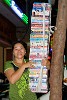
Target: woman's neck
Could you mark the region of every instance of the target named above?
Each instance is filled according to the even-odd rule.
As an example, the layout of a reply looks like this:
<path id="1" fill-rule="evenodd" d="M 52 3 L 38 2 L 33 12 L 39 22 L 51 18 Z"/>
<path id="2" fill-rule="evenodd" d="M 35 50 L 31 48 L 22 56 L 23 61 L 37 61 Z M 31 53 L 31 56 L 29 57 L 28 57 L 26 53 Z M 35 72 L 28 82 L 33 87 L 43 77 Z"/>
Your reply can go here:
<path id="1" fill-rule="evenodd" d="M 24 59 L 14 59 L 13 61 L 15 65 L 18 65 L 16 66 L 21 67 L 24 63 L 25 65 Z"/>
<path id="2" fill-rule="evenodd" d="M 23 59 L 19 59 L 15 58 L 13 61 L 13 62 L 21 64 L 24 62 L 24 57 Z"/>

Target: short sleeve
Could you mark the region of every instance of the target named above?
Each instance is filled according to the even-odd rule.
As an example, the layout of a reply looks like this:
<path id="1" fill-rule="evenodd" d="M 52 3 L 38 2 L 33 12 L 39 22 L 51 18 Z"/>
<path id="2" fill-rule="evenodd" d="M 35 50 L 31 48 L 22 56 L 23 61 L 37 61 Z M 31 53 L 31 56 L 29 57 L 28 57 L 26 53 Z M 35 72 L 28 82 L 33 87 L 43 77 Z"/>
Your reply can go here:
<path id="1" fill-rule="evenodd" d="M 5 61 L 4 68 L 4 72 L 9 69 L 13 69 L 13 67 L 11 63 L 13 61 L 7 61 L 6 63 Z"/>

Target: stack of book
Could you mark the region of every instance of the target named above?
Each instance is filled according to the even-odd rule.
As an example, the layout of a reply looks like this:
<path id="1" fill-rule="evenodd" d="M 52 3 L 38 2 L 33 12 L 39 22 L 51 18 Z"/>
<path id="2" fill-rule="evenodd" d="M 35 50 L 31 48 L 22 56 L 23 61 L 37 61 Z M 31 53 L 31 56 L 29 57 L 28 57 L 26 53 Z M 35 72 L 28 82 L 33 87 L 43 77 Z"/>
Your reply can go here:
<path id="1" fill-rule="evenodd" d="M 29 60 L 32 60 L 34 63 L 35 68 L 31 69 L 30 68 L 30 72 L 29 77 L 30 77 L 29 86 L 32 92 L 38 92 L 47 93 L 48 91 L 48 68 L 47 70 L 46 66 L 42 66 L 41 63 L 42 59 L 46 59 L 44 58 L 48 57 L 49 51 L 49 47 L 50 33 L 51 17 L 51 5 L 48 3 L 41 3 L 35 2 L 33 5 L 31 20 L 31 27 L 30 42 L 30 51 Z"/>

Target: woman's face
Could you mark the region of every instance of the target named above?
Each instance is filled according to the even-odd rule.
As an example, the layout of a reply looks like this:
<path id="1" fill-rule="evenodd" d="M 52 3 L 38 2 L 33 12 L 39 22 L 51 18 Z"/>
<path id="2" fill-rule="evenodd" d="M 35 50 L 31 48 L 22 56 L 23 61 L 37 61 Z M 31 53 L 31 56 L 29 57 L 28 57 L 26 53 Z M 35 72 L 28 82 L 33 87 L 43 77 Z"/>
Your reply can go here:
<path id="1" fill-rule="evenodd" d="M 16 43 L 14 46 L 13 53 L 14 57 L 20 59 L 22 59 L 24 56 L 26 52 L 25 48 L 24 47 L 21 43 Z"/>

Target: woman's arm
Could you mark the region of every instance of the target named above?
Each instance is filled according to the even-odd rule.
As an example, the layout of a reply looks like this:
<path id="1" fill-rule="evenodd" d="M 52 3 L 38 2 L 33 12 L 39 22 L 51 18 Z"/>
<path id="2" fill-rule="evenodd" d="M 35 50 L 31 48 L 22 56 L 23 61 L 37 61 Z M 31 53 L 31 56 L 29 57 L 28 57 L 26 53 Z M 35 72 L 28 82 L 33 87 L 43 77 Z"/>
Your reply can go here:
<path id="1" fill-rule="evenodd" d="M 30 67 L 29 68 L 35 67 L 31 64 L 34 64 L 32 62 L 28 62 L 26 63 L 20 67 L 17 71 L 14 71 L 14 69 L 9 69 L 5 71 L 5 74 L 8 79 L 8 81 L 12 84 L 13 84 L 17 81 L 18 81 L 21 76 L 23 73 L 25 69 L 26 68 Z"/>

